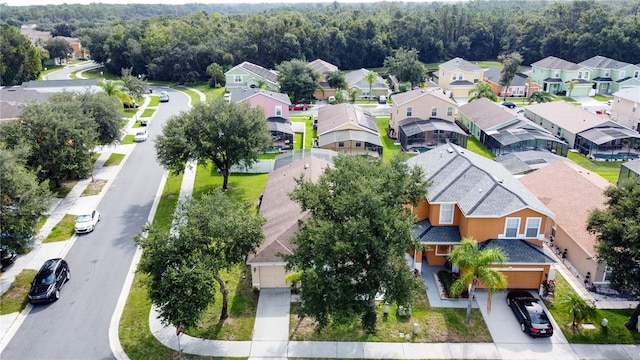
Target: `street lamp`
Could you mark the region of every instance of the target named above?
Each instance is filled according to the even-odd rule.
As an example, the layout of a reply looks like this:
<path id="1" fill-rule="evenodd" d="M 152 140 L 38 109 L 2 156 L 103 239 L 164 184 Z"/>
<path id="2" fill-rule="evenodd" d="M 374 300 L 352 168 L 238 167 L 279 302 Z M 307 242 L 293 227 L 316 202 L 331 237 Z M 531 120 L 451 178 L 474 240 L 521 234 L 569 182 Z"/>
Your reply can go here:
<path id="1" fill-rule="evenodd" d="M 45 73 L 43 77 L 44 80 L 47 80 L 47 76 L 46 71 L 47 73 L 47 67 L 44 68 Z"/>

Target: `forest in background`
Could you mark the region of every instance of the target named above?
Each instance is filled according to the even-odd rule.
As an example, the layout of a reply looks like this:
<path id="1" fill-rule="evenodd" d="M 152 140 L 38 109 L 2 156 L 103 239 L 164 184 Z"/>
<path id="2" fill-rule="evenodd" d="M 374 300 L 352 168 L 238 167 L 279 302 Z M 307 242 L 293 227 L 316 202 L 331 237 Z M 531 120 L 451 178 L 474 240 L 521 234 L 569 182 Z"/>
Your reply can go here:
<path id="1" fill-rule="evenodd" d="M 41 29 L 60 35 L 79 37 L 93 60 L 104 63 L 109 71 L 118 74 L 122 68 L 132 68 L 134 74 L 145 74 L 151 79 L 184 83 L 209 79 L 206 70 L 213 62 L 227 68 L 247 60 L 271 69 L 281 62 L 293 59 L 311 60 L 320 58 L 336 65 L 342 70 L 382 67 L 385 58 L 402 48 L 419 50 L 419 60 L 428 64 L 460 57 L 470 61 L 495 59 L 501 54 L 517 51 L 524 57 L 523 66 L 549 56 L 556 56 L 572 62 L 580 62 L 596 55 L 634 64 L 640 63 L 640 38 L 639 1 L 586 1 L 475 1 L 455 3 L 399 3 L 381 2 L 366 4 L 305 4 L 284 6 L 275 4 L 237 5 L 107 5 L 103 4 L 12 7 L 1 4 L 2 22 L 16 26 L 27 23 L 37 23 Z"/>

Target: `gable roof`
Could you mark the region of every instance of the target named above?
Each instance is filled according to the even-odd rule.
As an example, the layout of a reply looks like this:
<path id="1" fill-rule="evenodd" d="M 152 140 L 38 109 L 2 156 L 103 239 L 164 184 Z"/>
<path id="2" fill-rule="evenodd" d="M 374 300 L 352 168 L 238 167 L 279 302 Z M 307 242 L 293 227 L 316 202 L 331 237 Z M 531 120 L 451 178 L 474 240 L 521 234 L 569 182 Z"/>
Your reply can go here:
<path id="1" fill-rule="evenodd" d="M 506 263 L 539 264 L 552 264 L 557 262 L 550 256 L 546 253 L 544 248 L 533 244 L 525 240 L 519 239 L 489 239 L 478 244 L 478 248 L 481 250 L 492 248 L 498 248 L 502 250 L 508 258 Z"/>
<path id="2" fill-rule="evenodd" d="M 484 70 L 479 66 L 477 65 L 458 57 L 450 60 L 438 66 L 441 68 L 448 71 L 452 71 L 458 69 L 465 71 L 473 71 Z"/>
<path id="3" fill-rule="evenodd" d="M 570 71 L 575 70 L 582 68 L 582 66 L 566 60 L 552 56 L 549 56 L 530 65 L 533 67 L 537 67 L 545 69 L 553 69 L 566 70 Z"/>
<path id="4" fill-rule="evenodd" d="M 369 84 L 364 80 L 364 76 L 370 71 L 366 69 L 362 68 L 360 69 L 349 72 L 345 75 L 347 83 L 349 87 L 357 87 L 363 89 L 369 89 Z M 371 88 L 374 89 L 388 89 L 388 86 L 384 80 L 380 75 L 377 75 L 376 80 L 372 83 Z"/>
<path id="5" fill-rule="evenodd" d="M 288 95 L 282 93 L 254 88 L 243 88 L 241 89 L 232 89 L 230 93 L 231 93 L 231 99 L 237 103 L 244 101 L 257 96 L 264 96 L 275 100 L 287 105 L 292 105 Z"/>
<path id="6" fill-rule="evenodd" d="M 240 68 L 244 70 L 257 76 L 261 77 L 270 82 L 277 85 L 277 74 L 275 71 L 266 69 L 261 66 L 245 61 L 244 62 L 230 69 L 227 73 L 235 69 Z"/>
<path id="7" fill-rule="evenodd" d="M 308 66 L 312 69 L 320 74 L 324 74 L 328 72 L 331 72 L 338 71 L 338 67 L 337 66 L 323 60 L 319 59 L 316 59 L 308 63 Z"/>
<path id="8" fill-rule="evenodd" d="M 379 132 L 377 127 L 376 120 L 371 112 L 358 106 L 345 103 L 323 106 L 318 111 L 317 133 L 319 136 L 335 130 L 345 125 L 353 125 L 358 127 L 362 130 L 379 136 Z"/>
<path id="9" fill-rule="evenodd" d="M 496 130 L 504 127 L 508 124 L 517 123 L 524 120 L 518 118 L 518 115 L 514 112 L 503 106 L 485 98 L 480 98 L 460 106 L 457 111 L 461 114 L 464 115 L 485 132 L 491 130 Z"/>
<path id="10" fill-rule="evenodd" d="M 552 102 L 535 104 L 527 106 L 526 110 L 546 119 L 571 133 L 576 134 L 582 131 L 607 123 L 609 120 L 606 118 L 595 114 L 563 101 L 554 101 Z"/>
<path id="11" fill-rule="evenodd" d="M 276 169 L 269 174 L 263 195 L 259 213 L 266 221 L 262 228 L 266 239 L 254 253 L 250 253 L 247 258 L 247 264 L 264 263 L 285 263 L 279 254 L 291 254 L 295 246 L 290 243 L 291 236 L 298 230 L 298 221 L 306 219 L 309 215 L 309 211 L 303 212 L 298 204 L 288 196 L 296 187 L 296 179 L 302 176 L 308 180 L 317 181 L 327 167 L 333 163 L 309 153 L 304 157 L 296 161 Z"/>
<path id="12" fill-rule="evenodd" d="M 612 184 L 597 174 L 567 161 L 559 161 L 534 171 L 518 179 L 548 207 L 555 215 L 554 221 L 588 254 L 595 257 L 596 253 L 594 248 L 596 241 L 595 235 L 589 233 L 586 229 L 589 214 L 592 209 L 605 209 L 606 198 L 602 192 Z"/>
<path id="13" fill-rule="evenodd" d="M 505 167 L 498 163 L 453 144 L 446 144 L 406 160 L 409 165 L 418 165 L 424 170 L 426 179 L 432 182 L 427 195 L 427 200 L 431 203 L 456 203 L 465 217 L 496 218 L 502 217 L 523 209 L 528 208 L 548 216 L 553 216 L 552 212 L 518 181 L 514 177 Z"/>
<path id="14" fill-rule="evenodd" d="M 603 56 L 598 55 L 591 58 L 581 62 L 577 64 L 579 65 L 599 69 L 612 69 L 616 70 L 631 65 L 631 64 L 611 59 Z"/>
<path id="15" fill-rule="evenodd" d="M 392 106 L 401 106 L 409 102 L 413 101 L 417 99 L 433 96 L 446 101 L 455 106 L 457 104 L 447 96 L 441 88 L 437 87 L 429 87 L 427 88 L 419 88 L 404 92 L 400 93 L 397 93 L 392 96 L 393 101 Z"/>
<path id="16" fill-rule="evenodd" d="M 495 84 L 499 84 L 501 72 L 501 69 L 491 67 L 486 69 L 485 68 L 484 77 Z M 516 73 L 511 81 L 510 86 L 526 86 L 527 75 L 520 73 Z"/>
<path id="17" fill-rule="evenodd" d="M 623 88 L 613 94 L 614 97 L 618 97 L 634 102 L 640 103 L 640 86 L 637 86 L 633 87 Z"/>

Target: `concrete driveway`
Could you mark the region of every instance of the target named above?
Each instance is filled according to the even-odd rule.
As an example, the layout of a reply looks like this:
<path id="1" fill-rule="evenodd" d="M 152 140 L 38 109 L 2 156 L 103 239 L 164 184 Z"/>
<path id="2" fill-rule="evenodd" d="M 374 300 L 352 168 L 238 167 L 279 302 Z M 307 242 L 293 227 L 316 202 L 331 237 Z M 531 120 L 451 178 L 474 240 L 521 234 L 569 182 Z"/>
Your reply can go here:
<path id="1" fill-rule="evenodd" d="M 576 353 L 560 330 L 557 324 L 545 306 L 545 310 L 549 316 L 554 328 L 554 335 L 548 338 L 533 338 L 521 331 L 519 323 L 506 303 L 506 292 L 497 293 L 492 296 L 492 307 L 490 315 L 487 311 L 487 298 L 488 292 L 479 290 L 476 294 L 476 300 L 495 344 L 503 359 L 577 359 Z M 533 292 L 532 295 L 537 296 Z"/>

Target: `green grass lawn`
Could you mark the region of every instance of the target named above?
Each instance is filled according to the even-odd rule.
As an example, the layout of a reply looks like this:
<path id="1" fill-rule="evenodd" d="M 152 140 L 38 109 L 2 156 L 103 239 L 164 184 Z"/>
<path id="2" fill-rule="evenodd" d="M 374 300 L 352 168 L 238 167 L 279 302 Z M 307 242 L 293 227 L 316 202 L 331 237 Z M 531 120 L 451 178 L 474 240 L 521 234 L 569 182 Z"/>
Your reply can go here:
<path id="1" fill-rule="evenodd" d="M 295 133 L 294 136 L 293 150 L 302 150 L 305 144 L 303 142 L 303 133 Z"/>
<path id="2" fill-rule="evenodd" d="M 473 136 L 469 136 L 468 139 L 466 148 L 471 151 L 478 154 L 486 157 L 490 159 L 494 159 L 495 157 L 496 156 L 492 153 L 482 144 L 475 138 Z"/>
<path id="3" fill-rule="evenodd" d="M 313 147 L 313 139 L 317 137 L 317 130 L 313 129 L 313 119 L 309 119 L 309 116 L 293 115 L 289 117 L 292 122 L 305 122 L 305 130 L 304 147 L 305 149 Z"/>
<path id="4" fill-rule="evenodd" d="M 115 166 L 119 165 L 126 155 L 125 154 L 117 153 L 112 153 L 109 157 L 105 162 L 103 166 Z"/>
<path id="5" fill-rule="evenodd" d="M 30 269 L 23 269 L 16 277 L 15 281 L 11 284 L 9 288 L 0 298 L 0 315 L 4 315 L 22 311 L 26 306 L 28 302 L 28 297 L 27 297 L 31 282 L 34 278 L 37 272 L 36 270 Z"/>
<path id="6" fill-rule="evenodd" d="M 47 243 L 67 240 L 73 236 L 75 223 L 77 217 L 76 215 L 66 214 L 61 221 L 56 224 L 53 228 L 51 232 L 43 242 L 43 243 Z"/>
<path id="7" fill-rule="evenodd" d="M 142 117 L 149 117 L 153 116 L 156 110 L 157 109 L 148 108 L 144 110 L 141 116 Z"/>
<path id="8" fill-rule="evenodd" d="M 133 118 L 136 113 L 137 113 L 137 109 L 124 109 L 124 117 L 128 118 L 129 119 Z"/>
<path id="9" fill-rule="evenodd" d="M 148 107 L 155 107 L 159 106 L 160 102 L 159 100 L 159 96 L 157 95 L 150 95 L 150 100 L 147 106 Z"/>
<path id="10" fill-rule="evenodd" d="M 251 204 L 257 204 L 259 197 L 263 192 L 265 187 L 268 174 L 231 174 L 228 181 L 229 195 L 248 202 Z M 218 172 L 216 168 L 212 165 L 204 166 L 199 163 L 196 173 L 193 195 L 196 198 L 216 188 L 222 188 L 223 178 Z"/>
<path id="11" fill-rule="evenodd" d="M 134 135 L 132 134 L 128 134 L 123 137 L 123 138 L 120 142 L 121 145 L 133 144 L 134 142 Z"/>
<path id="12" fill-rule="evenodd" d="M 567 155 L 567 158 L 575 162 L 586 169 L 598 174 L 613 184 L 616 184 L 619 176 L 619 172 L 622 164 L 622 162 L 618 161 L 593 161 L 589 159 L 583 155 L 577 152 L 570 151 Z"/>
<path id="13" fill-rule="evenodd" d="M 595 94 L 597 95 L 592 96 L 593 99 L 599 101 L 606 102 L 613 99 L 610 97 L 609 97 L 599 94 Z"/>
<path id="14" fill-rule="evenodd" d="M 211 88 L 208 83 L 198 83 L 198 84 L 190 86 L 191 87 L 196 89 L 204 93 L 206 96 L 207 101 L 222 97 L 225 92 L 225 88 L 224 87 L 216 88 Z"/>
<path id="15" fill-rule="evenodd" d="M 392 305 L 388 316 L 383 316 L 384 305 L 380 303 L 376 304 L 378 319 L 375 335 L 367 334 L 363 331 L 359 320 L 355 319 L 347 325 L 330 326 L 318 332 L 312 319 L 304 318 L 301 322 L 298 314 L 300 305 L 296 303 L 292 304 L 290 319 L 290 340 L 297 341 L 347 341 L 370 342 L 406 342 L 423 343 L 432 342 L 436 343 L 447 342 L 491 342 L 492 340 L 481 313 L 478 309 L 473 309 L 469 327 L 464 324 L 467 309 L 441 308 L 430 308 L 425 292 L 421 292 L 412 307 L 412 316 L 408 318 L 397 316 L 397 306 Z M 413 323 L 418 323 L 418 334 L 407 339 L 400 334 L 413 334 Z"/>
<path id="16" fill-rule="evenodd" d="M 574 291 L 568 283 L 558 272 L 556 275 L 556 294 L 553 300 L 546 304 L 553 318 L 555 319 L 569 343 L 600 344 L 640 344 L 640 334 L 635 331 L 628 330 L 624 325 L 633 312 L 633 309 L 617 310 L 609 310 L 597 309 L 595 318 L 587 322 L 594 324 L 597 329 L 591 330 L 587 330 L 583 329 L 579 331 L 571 329 L 572 317 L 570 309 L 567 304 L 562 304 L 562 298 L 567 294 Z M 603 329 L 600 324 L 603 318 L 609 319 L 607 329 Z"/>
<path id="17" fill-rule="evenodd" d="M 393 156 L 400 156 L 407 159 L 414 155 L 404 153 L 400 145 L 395 144 L 397 140 L 392 139 L 387 136 L 387 132 L 389 124 L 390 116 L 376 116 L 376 122 L 380 135 L 383 145 L 383 152 L 382 157 L 385 162 L 390 160 Z"/>
<path id="18" fill-rule="evenodd" d="M 53 194 L 56 198 L 63 198 L 67 196 L 67 195 L 73 188 L 77 183 L 79 181 L 75 180 L 66 180 L 61 182 L 61 187 L 57 188 L 52 188 L 50 189 Z"/>

